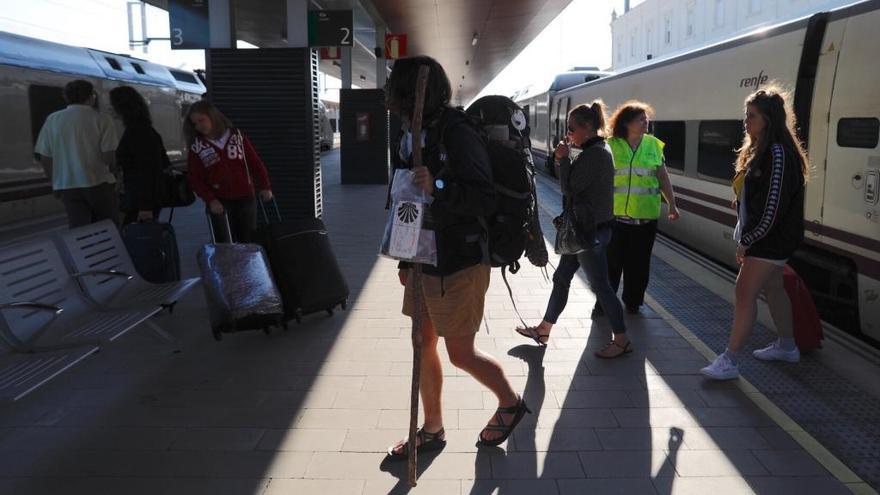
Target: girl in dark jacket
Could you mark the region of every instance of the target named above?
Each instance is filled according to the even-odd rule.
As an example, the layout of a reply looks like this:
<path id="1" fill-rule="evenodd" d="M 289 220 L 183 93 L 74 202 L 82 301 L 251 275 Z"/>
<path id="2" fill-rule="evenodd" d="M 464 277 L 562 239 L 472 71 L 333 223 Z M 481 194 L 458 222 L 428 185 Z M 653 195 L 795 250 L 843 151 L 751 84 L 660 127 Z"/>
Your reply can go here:
<path id="1" fill-rule="evenodd" d="M 203 100 L 193 104 L 189 109 L 183 125 L 188 147 L 189 182 L 195 193 L 205 202 L 212 217 L 215 236 L 219 242 L 227 238 L 223 215 L 228 216 L 233 242 L 249 242 L 253 231 L 256 227 L 256 194 L 258 190 L 261 201 L 269 201 L 273 198 L 267 170 L 250 141 L 240 130 L 233 127 L 231 122 L 210 102 Z"/>
<path id="2" fill-rule="evenodd" d="M 746 99 L 745 136 L 736 164 L 736 174 L 733 185 L 737 200 L 738 221 L 733 235 L 737 243 L 736 258 L 741 267 L 736 284 L 734 323 L 727 350 L 700 372 L 712 379 L 731 379 L 739 376 L 738 353 L 751 331 L 756 319 L 758 294 L 764 292 L 778 335 L 778 340 L 766 347 L 752 352 L 760 360 L 798 362 L 800 355 L 793 338 L 791 303 L 783 287 L 783 267 L 804 237 L 804 187 L 808 172 L 808 162 L 801 143 L 795 136 L 793 113 L 787 109 L 786 98 L 776 87 L 754 92 Z"/>
<path id="3" fill-rule="evenodd" d="M 516 328 L 517 332 L 526 337 L 534 339 L 539 345 L 546 345 L 552 328 L 566 305 L 571 281 L 579 268 L 583 268 L 590 286 L 609 318 L 613 333 L 612 342 L 594 354 L 602 358 L 614 358 L 631 352 L 631 345 L 626 333 L 622 305 L 610 283 L 606 255 L 606 247 L 611 239 L 613 215 L 613 180 L 615 171 L 612 154 L 603 137 L 605 128 L 604 109 L 601 100 L 588 105 L 580 105 L 570 112 L 568 120 L 568 134 L 566 140 L 557 146 L 555 156 L 560 164 L 560 183 L 566 201 L 570 201 L 577 216 L 583 237 L 595 241 L 594 247 L 576 255 L 562 255 L 553 277 L 553 290 L 542 322 L 536 327 Z M 571 155 L 570 147 L 574 143 L 582 150 L 576 158 Z"/>
<path id="4" fill-rule="evenodd" d="M 109 91 L 110 101 L 116 114 L 122 119 L 125 129 L 116 150 L 116 162 L 123 174 L 123 195 L 120 208 L 124 214 L 123 225 L 139 221 L 157 220 L 160 212 L 160 194 L 164 169 L 169 163 L 161 137 L 152 125 L 149 109 L 145 100 L 133 87 L 121 86 Z"/>

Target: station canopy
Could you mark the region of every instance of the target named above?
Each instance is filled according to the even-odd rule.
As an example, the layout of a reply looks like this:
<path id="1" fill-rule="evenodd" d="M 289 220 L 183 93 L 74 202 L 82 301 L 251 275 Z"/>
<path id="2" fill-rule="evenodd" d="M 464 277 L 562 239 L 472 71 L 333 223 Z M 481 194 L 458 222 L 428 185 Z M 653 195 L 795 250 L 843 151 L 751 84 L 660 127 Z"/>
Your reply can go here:
<path id="1" fill-rule="evenodd" d="M 361 87 L 375 87 L 375 64 L 376 25 L 383 26 L 391 34 L 406 34 L 408 38 L 408 55 L 428 55 L 437 59 L 445 68 L 453 87 L 453 101 L 466 103 L 506 67 L 572 0 L 311 0 L 310 10 L 353 10 L 355 44 L 352 50 L 352 83 Z M 284 0 L 240 0 L 235 2 L 236 37 L 259 47 L 287 47 L 284 37 L 286 13 Z M 337 78 L 342 73 L 337 61 L 322 61 L 320 70 Z M 150 4 L 167 10 L 167 0 L 147 0 Z"/>

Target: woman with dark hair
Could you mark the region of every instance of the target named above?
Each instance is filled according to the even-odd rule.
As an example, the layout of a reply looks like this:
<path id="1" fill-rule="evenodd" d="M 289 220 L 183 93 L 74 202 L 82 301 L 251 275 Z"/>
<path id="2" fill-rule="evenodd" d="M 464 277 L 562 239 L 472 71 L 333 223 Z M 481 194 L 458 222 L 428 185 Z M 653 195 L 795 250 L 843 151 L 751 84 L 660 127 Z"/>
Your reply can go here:
<path id="1" fill-rule="evenodd" d="M 475 336 L 480 327 L 490 275 L 485 234 L 480 219 L 491 214 L 495 206 L 495 194 L 488 154 L 479 136 L 464 114 L 449 107 L 451 89 L 445 71 L 435 60 L 424 56 L 397 60 L 386 84 L 386 106 L 402 118 L 404 131 L 398 153 L 392 154 L 395 168 L 412 168 L 411 153 L 413 146 L 423 146 L 423 166 L 413 169 L 414 183 L 434 198 L 425 215 L 426 227 L 435 231 L 438 261 L 436 266 L 400 263 L 399 279 L 405 290 L 402 312 L 411 318 L 414 314 L 414 292 L 409 275 L 411 270 L 421 270 L 423 299 L 422 353 L 420 390 L 424 412 L 424 425 L 418 430 L 416 447 L 419 452 L 442 448 L 445 444 L 441 400 L 443 374 L 437 346 L 442 336 L 452 364 L 466 371 L 490 389 L 498 399 L 499 407 L 479 436 L 479 445 L 496 446 L 506 440 L 528 409 L 520 396 L 514 391 L 498 361 L 475 347 Z M 409 127 L 414 108 L 416 81 L 422 65 L 430 67 L 423 112 L 425 124 L 421 136 L 410 136 Z M 410 446 L 404 439 L 387 450 L 392 458 L 405 459 Z"/>
<path id="2" fill-rule="evenodd" d="M 270 201 L 273 197 L 266 167 L 247 137 L 238 129 L 210 102 L 202 100 L 191 105 L 183 122 L 184 133 L 189 147 L 188 159 L 190 184 L 195 193 L 205 202 L 213 219 L 214 233 L 219 242 L 229 240 L 228 235 L 236 242 L 249 242 L 253 231 L 256 227 L 256 192 L 258 188 L 261 201 Z M 223 214 L 228 216 L 231 233 L 226 232 Z"/>
<path id="3" fill-rule="evenodd" d="M 543 321 L 536 327 L 516 328 L 517 332 L 541 345 L 546 345 L 553 326 L 566 306 L 571 281 L 579 268 L 583 268 L 590 286 L 599 302 L 606 310 L 611 322 L 613 337 L 610 343 L 594 354 L 601 358 L 615 358 L 633 351 L 627 336 L 622 306 L 609 280 L 606 253 L 606 247 L 611 239 L 613 220 L 613 196 L 614 164 L 611 151 L 604 138 L 605 127 L 604 104 L 598 100 L 589 105 L 579 105 L 570 112 L 568 120 L 568 133 L 565 141 L 559 143 L 555 151 L 555 157 L 560 165 L 560 184 L 564 195 L 563 202 L 569 204 L 576 214 L 580 235 L 593 246 L 578 254 L 562 255 L 553 277 L 553 288 Z"/>
<path id="4" fill-rule="evenodd" d="M 727 349 L 700 372 L 712 379 L 731 379 L 739 376 L 738 354 L 755 325 L 758 295 L 763 291 L 779 338 L 767 347 L 753 351 L 754 358 L 767 361 L 799 362 L 800 354 L 793 338 L 791 303 L 783 286 L 783 267 L 804 238 L 804 194 L 808 171 L 808 161 L 801 142 L 796 138 L 794 113 L 788 108 L 785 94 L 774 86 L 754 92 L 746 99 L 743 144 L 737 157 L 733 187 L 737 200 L 737 223 L 733 237 L 737 241 L 736 260 L 741 265 L 736 284 L 734 323 Z"/>
<path id="5" fill-rule="evenodd" d="M 115 113 L 122 119 L 125 129 L 116 150 L 116 162 L 123 175 L 123 190 L 121 209 L 124 215 L 123 225 L 138 221 L 148 221 L 158 219 L 161 207 L 160 196 L 164 169 L 170 165 L 161 137 L 153 127 L 148 106 L 143 97 L 131 86 L 121 86 L 109 91 L 110 103 Z"/>
<path id="6" fill-rule="evenodd" d="M 612 287 L 616 294 L 622 274 L 624 284 L 622 298 L 628 313 L 638 314 L 649 280 L 651 255 L 661 209 L 661 192 L 669 207 L 668 220 L 677 220 L 679 216 L 663 153 L 665 143 L 648 133 L 648 122 L 653 110 L 649 105 L 636 101 L 628 101 L 617 108 L 610 120 L 612 136 L 608 141 L 613 154 L 615 170 L 613 200 L 615 219 L 612 238 L 608 252 L 609 276 Z M 607 309 L 598 304 L 593 312 L 595 317 Z"/>

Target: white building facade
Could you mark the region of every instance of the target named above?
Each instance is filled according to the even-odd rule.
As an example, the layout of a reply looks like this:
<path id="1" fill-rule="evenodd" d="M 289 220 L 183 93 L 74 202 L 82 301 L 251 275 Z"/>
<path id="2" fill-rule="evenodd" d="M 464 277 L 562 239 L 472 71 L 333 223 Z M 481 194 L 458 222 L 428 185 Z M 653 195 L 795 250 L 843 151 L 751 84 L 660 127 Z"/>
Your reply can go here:
<path id="1" fill-rule="evenodd" d="M 619 71 L 638 63 L 670 54 L 689 50 L 736 36 L 757 28 L 775 24 L 814 13 L 853 3 L 853 0 L 645 0 L 621 15 L 612 14 L 612 71 Z"/>

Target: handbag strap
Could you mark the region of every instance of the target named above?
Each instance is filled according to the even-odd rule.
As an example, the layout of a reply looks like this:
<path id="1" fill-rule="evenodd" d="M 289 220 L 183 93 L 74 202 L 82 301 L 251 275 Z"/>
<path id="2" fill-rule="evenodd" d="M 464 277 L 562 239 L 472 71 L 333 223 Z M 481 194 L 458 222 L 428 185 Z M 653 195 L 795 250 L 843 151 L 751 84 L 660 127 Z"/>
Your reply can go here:
<path id="1" fill-rule="evenodd" d="M 250 170 L 246 154 L 246 149 L 244 139 L 240 129 L 236 129 L 238 140 L 241 145 L 242 149 L 242 157 L 250 182 L 254 187 L 255 193 L 257 189 L 257 183 Z"/>

